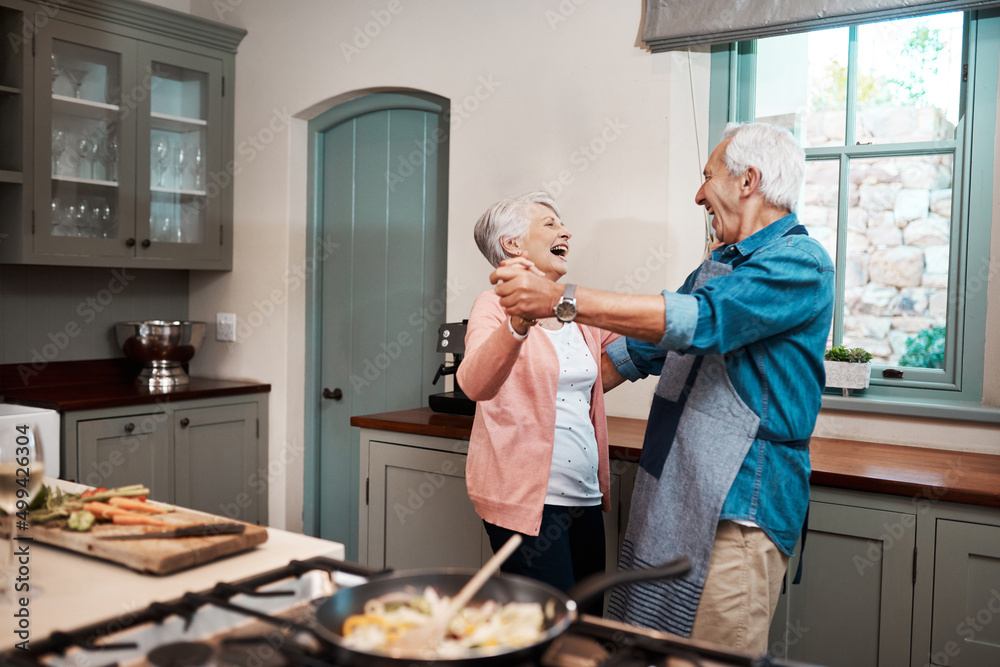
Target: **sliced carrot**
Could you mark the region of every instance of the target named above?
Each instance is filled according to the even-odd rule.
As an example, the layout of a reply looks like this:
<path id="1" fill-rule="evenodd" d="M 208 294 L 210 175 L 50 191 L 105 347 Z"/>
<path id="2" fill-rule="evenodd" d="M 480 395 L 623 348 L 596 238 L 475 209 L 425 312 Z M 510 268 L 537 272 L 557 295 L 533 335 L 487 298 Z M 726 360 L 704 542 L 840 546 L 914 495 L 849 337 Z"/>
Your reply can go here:
<path id="1" fill-rule="evenodd" d="M 169 510 L 132 498 L 120 497 L 113 497 L 108 500 L 108 504 L 117 507 L 128 510 L 158 514 L 168 513 Z"/>
<path id="2" fill-rule="evenodd" d="M 174 527 L 174 524 L 168 523 L 147 515 L 127 512 L 113 514 L 112 519 L 113 523 L 120 525 L 147 525 L 163 527 Z"/>
<path id="3" fill-rule="evenodd" d="M 128 510 L 118 508 L 106 503 L 94 501 L 95 502 L 84 503 L 84 509 L 95 515 L 95 517 L 102 519 L 111 519 L 114 514 L 129 513 Z"/>

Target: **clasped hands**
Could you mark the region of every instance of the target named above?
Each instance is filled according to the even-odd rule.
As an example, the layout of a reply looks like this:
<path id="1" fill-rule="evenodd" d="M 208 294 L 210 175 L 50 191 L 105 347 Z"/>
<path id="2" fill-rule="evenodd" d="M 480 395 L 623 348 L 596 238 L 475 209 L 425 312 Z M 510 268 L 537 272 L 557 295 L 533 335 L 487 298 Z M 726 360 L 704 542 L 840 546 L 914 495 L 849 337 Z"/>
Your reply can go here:
<path id="1" fill-rule="evenodd" d="M 523 333 L 539 319 L 551 316 L 555 305 L 562 293 L 562 287 L 547 278 L 531 261 L 521 257 L 515 257 L 503 261 L 490 275 L 490 282 L 495 285 L 494 291 L 500 298 L 500 304 L 512 319 L 512 324 L 519 333 Z"/>

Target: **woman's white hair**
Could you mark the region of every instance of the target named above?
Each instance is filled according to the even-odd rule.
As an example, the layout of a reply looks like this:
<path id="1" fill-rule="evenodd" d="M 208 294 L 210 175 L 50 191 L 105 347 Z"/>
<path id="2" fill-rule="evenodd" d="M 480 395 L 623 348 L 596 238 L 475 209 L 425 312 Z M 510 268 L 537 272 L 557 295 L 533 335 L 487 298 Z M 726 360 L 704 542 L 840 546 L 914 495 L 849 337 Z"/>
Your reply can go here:
<path id="1" fill-rule="evenodd" d="M 498 267 L 501 261 L 512 256 L 503 246 L 503 241 L 521 239 L 527 234 L 531 219 L 528 211 L 531 204 L 539 204 L 550 208 L 557 216 L 561 216 L 555 201 L 549 193 L 541 190 L 537 190 L 515 197 L 501 200 L 491 205 L 476 223 L 474 230 L 474 238 L 481 252 L 494 267 Z"/>
<path id="2" fill-rule="evenodd" d="M 761 123 L 741 124 L 729 123 L 723 132 L 722 140 L 731 139 L 724 154 L 724 161 L 729 172 L 736 177 L 751 167 L 759 168 L 761 176 L 760 191 L 767 203 L 792 211 L 796 208 L 804 178 L 805 164 L 804 151 L 799 142 L 788 130 L 772 125 Z"/>

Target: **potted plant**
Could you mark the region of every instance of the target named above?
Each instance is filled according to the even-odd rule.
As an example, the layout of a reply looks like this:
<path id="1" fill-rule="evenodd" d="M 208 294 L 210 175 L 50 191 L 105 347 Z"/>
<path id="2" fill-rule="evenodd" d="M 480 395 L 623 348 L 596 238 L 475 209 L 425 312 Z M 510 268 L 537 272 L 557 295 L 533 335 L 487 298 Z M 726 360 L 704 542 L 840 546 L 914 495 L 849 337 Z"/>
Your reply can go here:
<path id="1" fill-rule="evenodd" d="M 862 348 L 848 348 L 841 345 L 825 351 L 824 362 L 826 374 L 826 386 L 843 389 L 843 396 L 849 396 L 852 389 L 866 389 L 870 383 L 872 354 Z"/>

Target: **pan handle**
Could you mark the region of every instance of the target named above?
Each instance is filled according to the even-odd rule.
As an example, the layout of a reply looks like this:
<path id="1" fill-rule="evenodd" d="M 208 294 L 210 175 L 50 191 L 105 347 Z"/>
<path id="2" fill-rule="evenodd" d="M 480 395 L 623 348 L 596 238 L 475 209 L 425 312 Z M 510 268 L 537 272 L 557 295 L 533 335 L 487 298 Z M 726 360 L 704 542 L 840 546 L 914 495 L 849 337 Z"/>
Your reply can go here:
<path id="1" fill-rule="evenodd" d="M 647 568 L 591 575 L 571 589 L 568 593 L 569 598 L 575 601 L 578 607 L 584 607 L 606 591 L 615 586 L 641 581 L 645 581 L 682 576 L 688 573 L 692 567 L 689 557 L 683 556 L 653 568 Z"/>

